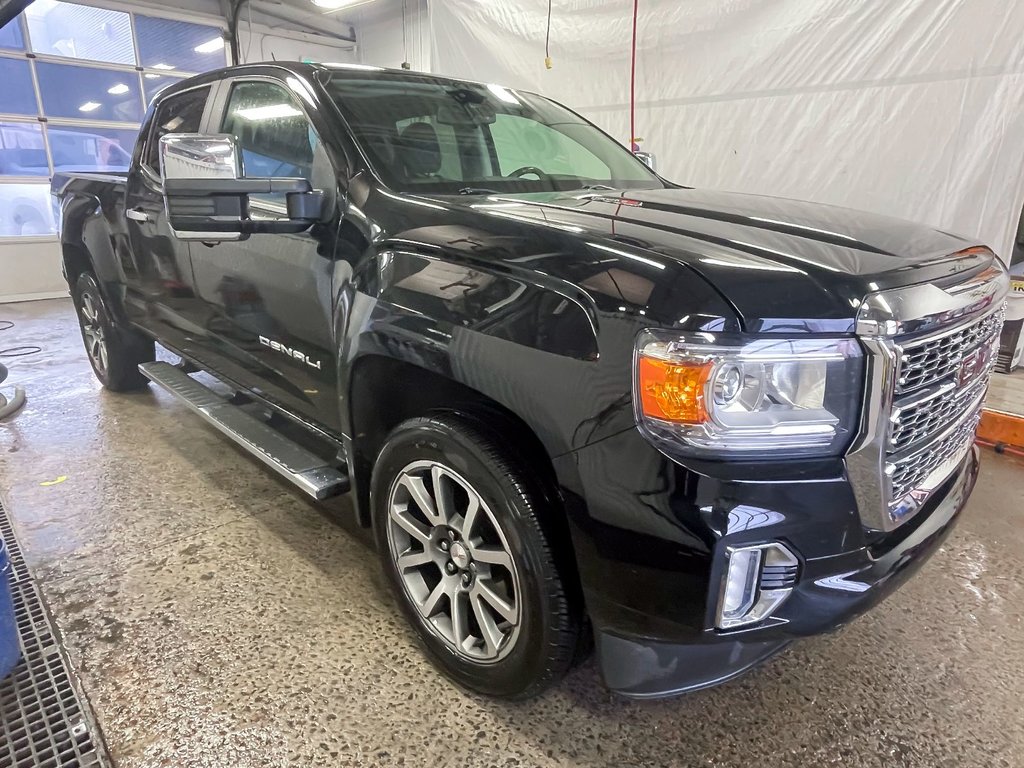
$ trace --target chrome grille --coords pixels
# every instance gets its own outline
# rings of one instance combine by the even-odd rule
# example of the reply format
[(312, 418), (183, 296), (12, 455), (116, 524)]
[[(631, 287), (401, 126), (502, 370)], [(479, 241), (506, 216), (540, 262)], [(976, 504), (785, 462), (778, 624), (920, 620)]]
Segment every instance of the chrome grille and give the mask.
[(896, 407), (893, 412), (889, 446), (890, 452), (897, 452), (925, 440), (953, 423), (963, 415), (984, 390), (988, 382), (988, 378), (984, 377), (958, 393), (954, 384), (939, 385), (925, 392), (923, 396)]
[(921, 487), (933, 472), (947, 462), (962, 457), (973, 443), (977, 427), (981, 417), (981, 412), (980, 408), (948, 436), (936, 443), (887, 465), (886, 472), (890, 475), (894, 499), (901, 499), (917, 488)]
[(935, 491), (955, 473), (970, 450), (995, 357), (980, 353), (998, 340), (1009, 283), (1007, 269), (986, 249), (979, 247), (952, 254), (965, 277), (958, 281), (926, 282), (877, 291), (863, 297), (854, 328), (867, 353), (866, 387), (861, 430), (846, 457), (847, 470), (863, 525), (870, 530), (890, 532), (918, 513)]
[(958, 380), (961, 365), (968, 356), (986, 345), (991, 347), (997, 342), (1005, 311), (1001, 308), (953, 332), (945, 331), (905, 344), (896, 338), (897, 370), (903, 372), (897, 380), (888, 436), (885, 471), (891, 480), (891, 514), (898, 518), (906, 496), (926, 484), (935, 471), (964, 455), (972, 442), (980, 418), (982, 402), (996, 357), (994, 349), (986, 367), (971, 381), (962, 386)]
[(900, 345), (901, 361), (895, 392), (897, 396), (935, 384), (956, 372), (965, 354), (981, 345), (981, 343), (999, 333), (1005, 314), (1001, 311), (990, 315), (980, 322), (952, 332), (917, 340), (910, 341)]

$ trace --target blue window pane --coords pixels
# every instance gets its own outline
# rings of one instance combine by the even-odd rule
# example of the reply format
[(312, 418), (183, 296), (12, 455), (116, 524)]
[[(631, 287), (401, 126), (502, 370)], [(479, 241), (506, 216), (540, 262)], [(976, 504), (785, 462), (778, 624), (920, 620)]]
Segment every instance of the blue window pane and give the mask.
[(17, 17), (1, 27), (0, 28), (0, 48), (24, 50), (24, 38), (21, 26), (21, 18)]
[(128, 170), (138, 134), (137, 130), (108, 129), (102, 128), (58, 126), (52, 124), (46, 129), (55, 171), (121, 171)]
[(33, 123), (0, 122), (0, 176), (50, 176), (41, 124)]
[(25, 11), (33, 51), (39, 53), (131, 65), (136, 63), (132, 41), (130, 19), (127, 13), (50, 0), (35, 0)]
[(4, 58), (0, 58), (0, 81), (3, 85), (3, 92), (0, 98), (0, 113), (28, 115), (38, 115), (38, 110), (35, 94), (32, 83), (30, 67), (27, 60)]
[(183, 77), (168, 75), (160, 75), (153, 73), (147, 73), (143, 75), (143, 84), (145, 100), (147, 105), (151, 103), (157, 94), (158, 94), (165, 88), (184, 79)]
[(55, 234), (55, 227), (49, 182), (12, 184), (0, 183), (0, 237), (9, 236), (34, 236)]
[(37, 61), (36, 68), (45, 115), (50, 118), (57, 117), (138, 123), (142, 115), (142, 110), (138, 77), (136, 73), (65, 64)]
[(165, 19), (136, 15), (135, 24), (142, 67), (190, 72), (203, 72), (225, 66), (226, 62), (222, 29), (215, 27)]

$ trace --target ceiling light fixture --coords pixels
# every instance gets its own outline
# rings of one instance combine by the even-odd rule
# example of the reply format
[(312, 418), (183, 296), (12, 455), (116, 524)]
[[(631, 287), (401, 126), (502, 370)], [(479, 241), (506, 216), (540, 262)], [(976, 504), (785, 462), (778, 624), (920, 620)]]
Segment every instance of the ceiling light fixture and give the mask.
[(107, 90), (108, 94), (115, 95), (121, 95), (129, 92), (130, 89), (128, 85), (123, 83), (118, 83)]
[(296, 108), (286, 103), (280, 103), (257, 107), (237, 110), (235, 114), (244, 119), (253, 120), (260, 120), (287, 117), (299, 116), (303, 113)]
[(101, 104), (97, 102), (93, 101), (88, 101), (79, 106), (79, 111), (86, 112), (90, 112), (95, 110), (101, 106)]
[(224, 39), (219, 36), (194, 47), (194, 52), (204, 54), (216, 52), (224, 48)]
[(333, 68), (358, 70), (373, 71), (383, 71), (384, 68), (372, 65), (353, 63), (325, 62), (321, 66)]
[(374, 0), (312, 0), (312, 3), (318, 7), (325, 9), (325, 12), (332, 12), (344, 9), (348, 9), (367, 4)]

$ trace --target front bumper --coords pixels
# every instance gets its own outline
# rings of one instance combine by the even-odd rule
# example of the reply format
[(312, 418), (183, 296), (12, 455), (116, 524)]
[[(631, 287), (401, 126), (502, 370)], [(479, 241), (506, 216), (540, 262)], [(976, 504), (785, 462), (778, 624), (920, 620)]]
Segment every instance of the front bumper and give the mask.
[[(629, 446), (633, 470), (652, 463), (625, 483), (635, 488), (625, 496), (620, 488), (605, 498), (569, 496), (572, 529), (588, 610), (594, 623), (599, 667), (608, 687), (624, 695), (641, 698), (671, 696), (719, 684), (766, 660), (797, 638), (834, 630), (876, 605), (914, 573), (940, 545), (954, 525), (976, 482), (979, 458), (977, 447), (971, 450), (953, 474), (933, 494), (915, 518), (894, 531), (870, 538), (860, 521), (852, 491), (840, 465), (831, 479), (824, 467), (814, 467), (814, 480), (798, 473), (790, 480), (737, 481), (714, 479), (645, 453), (627, 432), (577, 453), (575, 468), (584, 487), (603, 473), (605, 494), (614, 482), (603, 463)], [(753, 627), (724, 632), (714, 629), (714, 611), (722, 576), (724, 547), (781, 540), (802, 559), (798, 580), (788, 600), (767, 621)], [(630, 502), (614, 511), (608, 500)]]

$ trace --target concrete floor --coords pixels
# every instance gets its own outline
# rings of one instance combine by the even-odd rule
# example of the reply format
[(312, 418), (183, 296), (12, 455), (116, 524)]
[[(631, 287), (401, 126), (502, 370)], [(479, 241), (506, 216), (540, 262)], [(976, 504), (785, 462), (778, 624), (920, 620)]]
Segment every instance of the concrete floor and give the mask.
[(0, 335), (0, 348), (37, 343), (44, 353), (10, 360), (11, 378), (30, 392), (27, 409), (0, 427), (0, 485), (34, 573), (39, 578), (119, 767), (162, 766), (537, 766), (1024, 766), (1024, 583), (1024, 464), (989, 453), (968, 514), (945, 547), (912, 582), (879, 608), (834, 636), (804, 641), (759, 670), (719, 688), (671, 701), (635, 704), (602, 690), (590, 663), (540, 700), (511, 706), (470, 697), (454, 689), (422, 659), (388, 595), (365, 535), (349, 527), (347, 502), (321, 508), (307, 502), (161, 392), (117, 396), (101, 390), (88, 367), (68, 300), (0, 306), (0, 317), (18, 324)]

